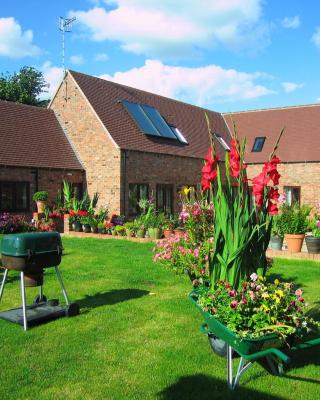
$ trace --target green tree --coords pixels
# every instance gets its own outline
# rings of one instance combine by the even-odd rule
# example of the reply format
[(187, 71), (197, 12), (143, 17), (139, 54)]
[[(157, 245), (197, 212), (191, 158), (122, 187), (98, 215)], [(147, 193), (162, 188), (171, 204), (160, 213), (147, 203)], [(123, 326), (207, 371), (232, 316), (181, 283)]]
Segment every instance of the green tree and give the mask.
[(32, 67), (23, 66), (18, 73), (17, 71), (11, 75), (8, 73), (0, 75), (0, 99), (20, 103), (39, 106), (46, 106), (49, 102), (46, 100), (39, 100), (39, 95), (45, 91), (48, 86), (43, 76), (43, 73)]

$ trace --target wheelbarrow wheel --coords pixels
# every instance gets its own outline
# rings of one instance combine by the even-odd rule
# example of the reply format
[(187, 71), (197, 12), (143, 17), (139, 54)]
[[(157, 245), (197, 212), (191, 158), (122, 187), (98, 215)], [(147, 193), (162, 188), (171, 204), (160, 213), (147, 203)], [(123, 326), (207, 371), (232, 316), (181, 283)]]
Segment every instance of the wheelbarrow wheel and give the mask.
[(34, 304), (38, 304), (43, 302), (47, 302), (47, 297), (45, 295), (39, 296), (41, 295), (37, 295), (34, 300), (33, 303)]
[(68, 317), (72, 317), (80, 314), (80, 309), (79, 304), (75, 303), (72, 303), (68, 305), (66, 310), (66, 314)]

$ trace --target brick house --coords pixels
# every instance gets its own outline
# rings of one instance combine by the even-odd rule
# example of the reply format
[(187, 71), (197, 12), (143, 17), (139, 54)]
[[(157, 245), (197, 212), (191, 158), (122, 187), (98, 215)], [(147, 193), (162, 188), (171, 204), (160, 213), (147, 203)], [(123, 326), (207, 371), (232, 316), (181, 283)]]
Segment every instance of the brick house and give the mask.
[(72, 71), (67, 71), (47, 110), (40, 108), (0, 101), (0, 211), (20, 212), (29, 213), (33, 210), (32, 194), (38, 190), (47, 190), (52, 202), (64, 179), (70, 181), (79, 192), (87, 189), (91, 196), (95, 191), (100, 193), (99, 205), (108, 207), (109, 211), (134, 216), (138, 211), (137, 203), (141, 197), (154, 195), (158, 209), (169, 213), (178, 211), (179, 192), (182, 186), (199, 186), (201, 167), (210, 142), (205, 116), (207, 112), (219, 157), (222, 161), (231, 138), (232, 120), (236, 123), (240, 137), (246, 135), (248, 143), (246, 157), (249, 179), (258, 174), (263, 163), (268, 157), (282, 127), (287, 128), (276, 152), (282, 162), (279, 168), (282, 177), (280, 190), (286, 191), (289, 201), (313, 204), (319, 202), (320, 176), (319, 128), (320, 105), (221, 114), (140, 90)]
[[(86, 171), (86, 178), (89, 194), (100, 192), (100, 204), (108, 207), (110, 211), (128, 215), (137, 214), (137, 203), (140, 197), (153, 194), (156, 200), (157, 208), (169, 213), (178, 212), (178, 193), (183, 185), (195, 186), (199, 184), (203, 158), (209, 146), (209, 138), (204, 109), (143, 91), (69, 70), (48, 107), (54, 111), (69, 139), (80, 158)], [(206, 110), (212, 127), (225, 141), (229, 141), (229, 132), (221, 114)], [(218, 151), (222, 157), (223, 147), (217, 142)]]
[(85, 179), (83, 167), (72, 148), (66, 136), (52, 111), (47, 109), (18, 104), (12, 102), (0, 101), (0, 212), (4, 211), (25, 214), (31, 216), (35, 206), (31, 196), (38, 190), (48, 190), (50, 202), (54, 200), (64, 178), (73, 183), (80, 191)]
[(261, 172), (262, 165), (268, 158), (273, 149), (281, 129), (286, 128), (276, 152), (281, 161), (278, 169), (281, 176), (279, 190), (287, 194), (287, 200), (289, 204), (296, 202), (303, 204), (317, 205), (320, 201), (320, 104), (303, 106), (272, 109), (223, 114), (231, 133), (234, 121), (240, 136), (247, 136), (247, 153), (246, 157), (248, 177), (252, 178)]

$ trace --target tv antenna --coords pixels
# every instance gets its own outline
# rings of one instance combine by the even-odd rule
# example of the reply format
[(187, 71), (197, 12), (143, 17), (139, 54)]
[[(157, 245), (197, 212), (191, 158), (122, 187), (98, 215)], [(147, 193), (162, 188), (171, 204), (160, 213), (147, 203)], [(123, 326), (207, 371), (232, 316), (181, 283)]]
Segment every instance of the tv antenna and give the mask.
[(63, 72), (65, 75), (65, 32), (71, 32), (72, 30), (72, 25), (73, 23), (76, 19), (76, 17), (68, 18), (64, 18), (60, 16), (59, 21), (59, 28), (62, 33), (62, 62)]

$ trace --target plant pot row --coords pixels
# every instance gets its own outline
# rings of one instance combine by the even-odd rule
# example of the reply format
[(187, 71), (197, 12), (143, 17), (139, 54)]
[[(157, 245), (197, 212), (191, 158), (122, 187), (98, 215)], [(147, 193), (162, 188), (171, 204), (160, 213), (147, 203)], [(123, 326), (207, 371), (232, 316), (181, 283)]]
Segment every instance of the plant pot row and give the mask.
[(320, 254), (320, 237), (306, 236), (303, 234), (287, 234), (283, 237), (273, 236), (270, 239), (270, 247), (274, 250), (282, 250), (283, 242), (285, 238), (287, 244), (289, 252), (296, 253), (301, 252), (303, 241), (305, 238), (308, 253), (313, 254)]

